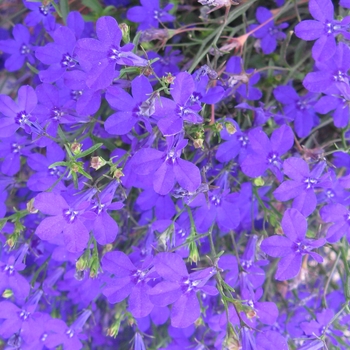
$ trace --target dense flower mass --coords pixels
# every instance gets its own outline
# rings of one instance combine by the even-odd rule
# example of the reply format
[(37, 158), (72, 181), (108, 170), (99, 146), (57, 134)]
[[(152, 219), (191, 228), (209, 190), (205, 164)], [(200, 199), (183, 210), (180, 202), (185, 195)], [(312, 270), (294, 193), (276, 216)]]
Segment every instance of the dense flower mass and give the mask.
[(0, 2), (0, 349), (9, 350), (215, 349), (270, 350), (350, 349), (349, 321), (350, 283), (349, 247), (350, 237), (350, 136), (349, 129), (350, 97), (350, 1), (312, 0), (259, 1), (213, 0), (166, 1), (158, 0), (21, 0)]

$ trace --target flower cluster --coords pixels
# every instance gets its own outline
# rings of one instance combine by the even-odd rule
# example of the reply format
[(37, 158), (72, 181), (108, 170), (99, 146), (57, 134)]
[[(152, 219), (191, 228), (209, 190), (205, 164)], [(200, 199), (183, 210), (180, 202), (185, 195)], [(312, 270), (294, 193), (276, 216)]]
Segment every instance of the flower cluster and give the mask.
[(210, 0), (166, 3), (158, 0), (113, 1), (85, 0), (81, 2), (62, 0), (25, 1), (0, 6), (0, 15), (11, 19), (0, 24), (0, 266), (0, 347), (7, 350), (78, 349), (141, 349), (207, 349), (284, 350), (349, 349), (350, 272), (348, 250), (350, 239), (350, 159), (349, 155), (350, 57), (350, 28), (349, 1), (341, 1), (339, 6), (328, 0), (276, 1), (277, 9), (267, 2)]

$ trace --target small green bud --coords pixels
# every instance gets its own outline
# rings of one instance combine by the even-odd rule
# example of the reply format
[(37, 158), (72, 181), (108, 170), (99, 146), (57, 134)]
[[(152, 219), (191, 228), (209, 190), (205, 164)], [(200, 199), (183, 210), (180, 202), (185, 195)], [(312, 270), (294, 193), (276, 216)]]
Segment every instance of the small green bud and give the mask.
[(107, 330), (107, 336), (110, 336), (115, 338), (118, 335), (120, 327), (121, 321), (121, 317), (118, 317), (113, 323)]
[(203, 146), (204, 140), (202, 139), (197, 139), (193, 140), (193, 146), (197, 149), (202, 148)]
[(70, 148), (73, 154), (76, 155), (80, 153), (81, 153), (82, 148), (82, 144), (79, 143), (75, 141), (71, 144), (70, 143)]
[(122, 39), (125, 44), (128, 44), (130, 41), (130, 30), (129, 26), (125, 23), (121, 23), (120, 25), (119, 23), (119, 27), (122, 33)]
[(100, 156), (96, 156), (91, 158), (90, 166), (94, 169), (97, 170), (101, 168), (102, 167), (108, 163)]
[(90, 278), (94, 278), (98, 275), (100, 268), (100, 264), (98, 256), (94, 255), (93, 255), (90, 261)]
[(163, 82), (169, 85), (172, 84), (174, 84), (175, 78), (177, 78), (170, 73), (166, 73), (168, 74), (162, 77)]
[(198, 253), (198, 248), (195, 241), (193, 241), (189, 243), (189, 249), (190, 251), (189, 256), (189, 260), (196, 264), (200, 260), (199, 251)]
[(11, 298), (14, 294), (12, 290), (8, 289), (5, 289), (5, 290), (2, 295), (2, 297), (7, 299)]
[(121, 177), (125, 176), (124, 175), (122, 171), (122, 168), (115, 168), (113, 172), (113, 178), (117, 179), (119, 181)]
[(77, 270), (79, 271), (83, 271), (87, 269), (88, 265), (88, 258), (85, 256), (83, 255), (77, 260), (75, 265)]
[(235, 126), (231, 123), (227, 122), (225, 125), (226, 129), (227, 132), (231, 135), (235, 134), (237, 130)]
[(32, 199), (28, 202), (27, 201), (26, 207), (27, 211), (32, 214), (34, 214), (38, 212), (38, 208), (37, 210), (34, 206), (34, 198)]
[(262, 177), (257, 177), (259, 178), (255, 178), (254, 181), (254, 185), (258, 187), (260, 187), (264, 185), (265, 183)]

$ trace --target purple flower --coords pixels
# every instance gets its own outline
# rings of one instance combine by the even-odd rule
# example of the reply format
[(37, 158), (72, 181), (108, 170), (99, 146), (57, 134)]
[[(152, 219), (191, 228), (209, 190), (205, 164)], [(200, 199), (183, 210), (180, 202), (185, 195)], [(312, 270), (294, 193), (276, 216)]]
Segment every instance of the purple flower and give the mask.
[(30, 153), (30, 149), (35, 146), (29, 144), (30, 141), (25, 137), (16, 134), (10, 138), (4, 138), (0, 144), (0, 156), (3, 160), (1, 166), (1, 172), (6, 175), (11, 176), (15, 175), (20, 171), (21, 167), (21, 156), (27, 157)]
[(325, 309), (321, 311), (323, 312), (316, 313), (316, 320), (312, 320), (309, 322), (301, 322), (300, 326), (306, 335), (317, 338), (321, 337), (323, 334), (327, 334), (327, 336), (335, 347), (339, 346), (340, 344), (334, 336), (339, 337), (343, 337), (343, 331), (333, 328), (332, 321), (335, 313), (333, 309)]
[(341, 33), (345, 38), (350, 39), (350, 35), (348, 32), (350, 19), (350, 15), (341, 20), (334, 20), (334, 7), (332, 1), (328, 0), (310, 0), (309, 5), (309, 10), (311, 14), (316, 20), (306, 20), (299, 23), (295, 28), (295, 34), (300, 38), (307, 41), (317, 39), (312, 49), (312, 56), (317, 61), (325, 61), (332, 57), (336, 50), (337, 45), (335, 37)]
[(250, 145), (248, 134), (245, 132), (241, 131), (239, 126), (234, 120), (230, 119), (226, 119), (225, 121), (230, 124), (230, 128), (232, 126), (235, 131), (234, 133), (230, 133), (224, 128), (221, 132), (221, 138), (227, 142), (220, 143), (216, 153), (216, 159), (220, 162), (228, 162), (233, 159), (239, 154), (239, 163), (241, 163), (245, 158), (248, 152)]
[(314, 166), (314, 168), (310, 171), (307, 163), (303, 159), (292, 157), (284, 161), (283, 166), (283, 172), (292, 180), (285, 181), (274, 191), (274, 195), (277, 200), (286, 201), (294, 198), (293, 204), (293, 208), (298, 209), (303, 215), (308, 216), (315, 210), (317, 203), (316, 196), (314, 192), (315, 188), (326, 188), (330, 187), (330, 177), (328, 173), (322, 175), (323, 172), (326, 166), (326, 162), (320, 162)]
[(343, 128), (347, 126), (349, 121), (350, 107), (349, 109), (350, 97), (350, 88), (348, 84), (344, 82), (337, 84), (339, 92), (338, 94), (326, 95), (321, 97), (314, 106), (316, 112), (322, 114), (326, 114), (333, 110), (332, 116), (334, 120), (334, 125), (339, 128)]
[(91, 115), (95, 114), (98, 110), (101, 104), (101, 90), (95, 91), (87, 87), (86, 82), (87, 77), (87, 73), (79, 70), (72, 71), (67, 71), (64, 76), (64, 82), (67, 87), (70, 88), (70, 98), (75, 102), (75, 107), (71, 106), (77, 111), (78, 115), (85, 116)]
[(122, 38), (122, 34), (117, 22), (113, 17), (107, 16), (99, 18), (96, 24), (96, 33), (98, 39), (86, 38), (78, 40), (75, 50), (76, 55), (79, 57), (79, 62), (81, 66), (87, 73), (87, 78), (86, 83), (89, 88), (96, 90), (107, 88), (112, 82), (116, 74), (115, 68), (117, 63), (118, 65), (137, 66), (147, 66), (147, 60), (141, 58), (132, 52), (133, 44), (128, 44), (123, 47), (119, 46)]
[(133, 80), (131, 84), (132, 96), (131, 96), (119, 87), (113, 86), (107, 89), (106, 98), (108, 102), (114, 109), (118, 110), (118, 112), (111, 115), (106, 121), (104, 126), (107, 132), (113, 135), (122, 135), (130, 132), (136, 123), (142, 121), (149, 132), (152, 132), (152, 128), (150, 122), (150, 118), (155, 112), (155, 103), (156, 97), (153, 93), (153, 89), (148, 79), (144, 76), (139, 76)]
[(176, 140), (174, 137), (167, 137), (167, 150), (164, 152), (151, 148), (144, 148), (138, 151), (131, 160), (131, 164), (134, 166), (133, 170), (136, 174), (141, 175), (152, 176), (153, 180), (153, 187), (156, 193), (163, 195), (168, 194), (173, 188), (177, 181), (186, 191), (193, 192), (200, 187), (201, 181), (201, 177), (199, 169), (192, 163), (180, 158), (182, 151), (186, 146), (188, 141), (181, 138)]
[(9, 137), (13, 135), (19, 128), (23, 128), (25, 132), (29, 134), (40, 129), (41, 129), (36, 122), (36, 116), (31, 114), (34, 110), (37, 104), (37, 97), (35, 92), (33, 88), (29, 85), (25, 85), (20, 87), (18, 91), (18, 102), (16, 103), (8, 96), (4, 95), (0, 95), (0, 111), (5, 117), (0, 117), (0, 128), (2, 137)]
[(63, 76), (65, 72), (74, 69), (78, 64), (76, 56), (73, 52), (76, 44), (76, 38), (74, 32), (67, 27), (61, 26), (51, 34), (54, 41), (53, 43), (49, 43), (42, 47), (38, 47), (35, 52), (35, 56), (43, 63), (50, 66), (47, 70), (43, 70), (39, 72), (39, 76), (42, 82), (47, 83), (55, 82)]
[(79, 350), (83, 347), (81, 343), (80, 339), (85, 339), (86, 335), (82, 333), (83, 327), (86, 322), (92, 313), (91, 310), (84, 310), (77, 319), (73, 322), (71, 326), (67, 326), (62, 320), (56, 319), (49, 321), (50, 328), (42, 335), (42, 339), (44, 339), (46, 346), (50, 348), (54, 348), (63, 343), (64, 349), (71, 350)]
[(283, 104), (283, 110), (286, 116), (291, 118), (294, 122), (294, 126), (296, 134), (300, 137), (305, 137), (309, 135), (312, 127), (318, 124), (318, 118), (315, 112), (314, 106), (319, 94), (309, 93), (303, 96), (299, 96), (297, 93), (292, 87), (287, 85), (288, 86), (279, 86), (274, 89), (273, 93), (276, 100)]
[(264, 132), (259, 128), (251, 130), (248, 134), (250, 141), (251, 150), (241, 164), (242, 171), (247, 175), (255, 178), (264, 174), (267, 169), (270, 169), (280, 182), (282, 181), (283, 175), (281, 171), (282, 165), (281, 156), (289, 150), (293, 146), (294, 140), (294, 135), (290, 127), (286, 125), (284, 125), (279, 128), (274, 130), (270, 140)]
[(31, 40), (29, 31), (26, 27), (21, 24), (16, 24), (13, 29), (12, 33), (15, 40), (10, 39), (6, 40), (0, 40), (0, 50), (11, 55), (6, 59), (5, 64), (5, 68), (9, 71), (15, 71), (20, 69), (26, 61), (32, 64), (35, 62), (33, 53), (33, 47), (30, 42)]
[(36, 89), (36, 94), (37, 94), (39, 103), (34, 112), (38, 119), (45, 128), (46, 131), (50, 136), (55, 137), (57, 136), (57, 129), (59, 125), (64, 124), (72, 124), (84, 121), (80, 118), (73, 116), (70, 109), (70, 104), (66, 103), (66, 99), (60, 96), (60, 90), (54, 86), (50, 84), (45, 83), (37, 86)]
[(157, 100), (155, 115), (161, 117), (158, 123), (158, 126), (164, 136), (171, 136), (180, 133), (183, 129), (183, 123), (184, 121), (191, 124), (197, 124), (203, 121), (202, 117), (197, 113), (201, 110), (201, 106), (197, 104), (192, 105), (191, 97), (195, 91), (195, 84), (192, 76), (186, 72), (182, 72), (177, 75), (174, 83), (170, 91), (172, 98), (173, 96), (174, 101), (166, 98), (161, 98), (159, 103)]
[(329, 94), (334, 94), (338, 93), (337, 85), (344, 82), (349, 85), (349, 78), (348, 71), (350, 68), (350, 48), (344, 43), (340, 42), (337, 46), (336, 50), (333, 56), (328, 60), (324, 62), (316, 62), (317, 72), (312, 72), (307, 74), (303, 82), (304, 87), (311, 92), (321, 92)]
[[(269, 325), (273, 325), (276, 321), (278, 316), (278, 309), (274, 302), (259, 302), (258, 300), (262, 298), (263, 292), (263, 288), (259, 288), (254, 292), (247, 289), (244, 289), (241, 291), (242, 299), (247, 301), (243, 303), (250, 307), (254, 313), (254, 315), (258, 318), (261, 323)], [(241, 313), (242, 317), (245, 319), (247, 323), (252, 325), (255, 329), (255, 323), (256, 319), (255, 317), (251, 318), (247, 318), (245, 313)]]
[[(281, 31), (289, 26), (287, 23), (282, 23), (276, 26), (275, 25), (272, 18), (272, 13), (266, 8), (262, 7), (258, 7), (256, 13), (256, 17), (259, 24), (267, 22), (264, 26), (256, 31), (253, 36), (261, 40), (260, 44), (263, 54), (270, 54), (275, 51), (277, 45), (277, 41), (284, 40), (287, 36)], [(249, 32), (259, 25), (258, 24), (254, 24), (249, 27)]]
[(131, 261), (127, 255), (119, 251), (113, 251), (105, 254), (102, 260), (102, 268), (111, 274), (110, 278), (106, 279), (106, 285), (103, 290), (103, 293), (107, 298), (110, 303), (118, 303), (128, 297), (129, 309), (135, 318), (141, 318), (149, 315), (153, 308), (153, 304), (151, 302), (147, 293), (149, 289), (148, 280), (148, 276), (152, 263), (152, 258), (149, 257), (145, 260), (140, 268), (136, 267)]
[(194, 217), (197, 228), (199, 232), (207, 232), (211, 226), (216, 222), (220, 230), (224, 232), (235, 229), (238, 225), (240, 221), (239, 209), (237, 201), (238, 197), (237, 193), (229, 193), (229, 190), (218, 190), (214, 191), (209, 191), (206, 196), (201, 192), (190, 204), (191, 207), (198, 207), (195, 212)]
[(260, 100), (262, 96), (262, 92), (257, 88), (253, 86), (258, 83), (260, 79), (260, 74), (258, 73), (254, 74), (254, 69), (249, 69), (244, 72), (244, 66), (241, 57), (236, 56), (232, 56), (228, 61), (226, 65), (226, 70), (227, 76), (226, 85), (228, 88), (226, 92), (226, 96), (228, 97), (234, 94), (239, 101), (243, 99), (252, 100)]
[(90, 210), (96, 213), (96, 217), (93, 221), (93, 230), (96, 240), (99, 244), (104, 245), (110, 243), (114, 241), (118, 233), (119, 229), (117, 222), (108, 214), (107, 210), (120, 210), (123, 206), (122, 202), (112, 202), (113, 198), (113, 193), (115, 192), (118, 185), (117, 183), (111, 183), (111, 185), (107, 188), (100, 194), (98, 199), (93, 200)]
[(59, 191), (65, 189), (64, 181), (57, 182), (59, 178), (63, 175), (65, 168), (60, 166), (49, 168), (52, 163), (65, 160), (65, 154), (61, 147), (54, 143), (46, 147), (46, 155), (38, 153), (32, 153), (27, 156), (27, 163), (29, 167), (35, 171), (29, 178), (27, 181), (27, 185), (30, 190), (36, 192), (49, 190), (48, 189), (56, 183), (53, 191)]
[(321, 209), (320, 213), (321, 217), (324, 222), (332, 222), (333, 224), (328, 229), (326, 238), (328, 242), (334, 243), (341, 239), (345, 234), (350, 241), (350, 212), (347, 207), (339, 203), (333, 203), (325, 206)]
[(20, 331), (21, 335), (27, 338), (35, 337), (35, 332), (41, 331), (35, 327), (36, 322), (35, 320), (39, 315), (36, 311), (37, 306), (40, 299), (43, 293), (42, 291), (37, 291), (24, 305), (22, 308), (20, 308), (14, 304), (9, 301), (4, 301), (0, 302), (0, 319), (4, 319), (3, 323), (1, 324), (0, 335), (1, 336), (6, 339), (15, 333)]
[(197, 291), (202, 291), (209, 295), (216, 295), (217, 291), (215, 287), (207, 285), (208, 280), (215, 274), (215, 268), (208, 268), (188, 274), (186, 266), (180, 255), (169, 253), (159, 253), (154, 260), (154, 266), (156, 271), (164, 280), (148, 291), (151, 302), (158, 306), (166, 306), (173, 303), (171, 314), (171, 323), (173, 327), (180, 328), (186, 328), (195, 322), (200, 315), (200, 305), (197, 296)]
[(130, 8), (127, 13), (127, 19), (133, 22), (140, 23), (137, 30), (145, 30), (151, 28), (158, 28), (160, 23), (170, 22), (174, 21), (175, 17), (167, 13), (167, 12), (171, 10), (174, 4), (169, 4), (161, 10), (159, 3), (159, 0), (140, 0), (142, 6), (135, 6)]
[(2, 294), (5, 289), (11, 289), (13, 292), (17, 300), (22, 301), (28, 296), (30, 290), (30, 286), (28, 281), (18, 272), (24, 270), (26, 266), (23, 262), (24, 257), (25, 257), (29, 247), (28, 245), (24, 245), (15, 255), (10, 255), (7, 260), (7, 264), (0, 261), (0, 294)]
[(323, 260), (320, 255), (312, 251), (312, 250), (322, 246), (327, 242), (322, 238), (315, 240), (306, 238), (307, 222), (304, 216), (297, 209), (287, 209), (282, 220), (282, 228), (285, 236), (281, 236), (277, 235), (264, 239), (260, 247), (263, 252), (273, 257), (280, 257), (280, 259), (275, 277), (278, 280), (287, 280), (295, 277), (299, 273), (302, 263), (302, 256), (308, 254), (318, 262), (321, 263)]
[(36, 229), (35, 233), (40, 238), (53, 243), (58, 237), (60, 243), (61, 241), (59, 235), (63, 232), (64, 245), (68, 251), (73, 253), (82, 251), (86, 248), (89, 238), (89, 232), (83, 222), (85, 216), (90, 220), (92, 216), (94, 219), (97, 215), (90, 211), (85, 213), (85, 210), (89, 204), (89, 202), (85, 202), (81, 203), (75, 207), (70, 206), (61, 195), (52, 193), (41, 193), (35, 197), (34, 206), (43, 213), (51, 216), (42, 220)]
[(26, 8), (30, 9), (31, 11), (26, 17), (24, 22), (28, 26), (35, 26), (41, 22), (42, 22), (44, 26), (47, 31), (52, 31), (56, 28), (55, 17), (52, 15), (55, 11), (54, 6), (49, 2), (46, 6), (42, 3), (33, 2), (31, 1), (23, 0), (23, 4), (24, 4)]

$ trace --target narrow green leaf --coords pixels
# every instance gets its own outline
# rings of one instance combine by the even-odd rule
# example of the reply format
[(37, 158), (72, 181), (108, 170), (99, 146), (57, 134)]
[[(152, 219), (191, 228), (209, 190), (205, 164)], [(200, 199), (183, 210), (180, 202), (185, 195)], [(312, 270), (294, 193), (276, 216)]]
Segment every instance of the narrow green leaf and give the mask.
[(59, 17), (63, 18), (61, 11), (58, 4), (56, 4), (53, 0), (51, 3), (55, 9), (57, 13), (59, 16)]
[(49, 169), (53, 168), (57, 166), (68, 166), (68, 163), (63, 161), (58, 161), (60, 162), (56, 162), (50, 165), (49, 168)]
[(38, 74), (39, 72), (35, 67), (28, 62), (26, 62), (27, 67), (35, 74)]
[(82, 0), (82, 3), (89, 8), (94, 12), (97, 13), (101, 13), (103, 11), (103, 7), (101, 5), (98, 0)]
[(102, 146), (104, 144), (102, 143), (97, 143), (87, 150), (78, 154), (73, 157), (75, 159), (81, 158), (86, 156), (92, 153)]
[(104, 16), (107, 16), (112, 14), (116, 11), (116, 7), (112, 5), (105, 7), (102, 12), (103, 17)]
[(63, 19), (66, 24), (66, 19), (68, 15), (69, 11), (69, 7), (68, 0), (60, 0), (60, 9), (62, 16)]
[(87, 178), (91, 180), (92, 180), (92, 177), (86, 172), (82, 169), (81, 168), (78, 172)]

